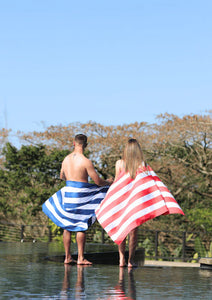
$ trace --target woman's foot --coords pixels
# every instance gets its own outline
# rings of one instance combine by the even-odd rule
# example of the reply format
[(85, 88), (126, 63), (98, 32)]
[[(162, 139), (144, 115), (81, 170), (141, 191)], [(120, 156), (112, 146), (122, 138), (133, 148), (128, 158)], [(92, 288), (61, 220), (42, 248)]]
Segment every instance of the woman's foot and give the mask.
[(125, 264), (123, 265), (119, 265), (119, 267), (123, 268), (128, 266)]
[(123, 256), (124, 257), (120, 257), (119, 262), (119, 267), (126, 267), (127, 266), (125, 261), (125, 257)]
[(137, 268), (138, 267), (136, 263), (134, 263), (128, 262), (128, 268)]

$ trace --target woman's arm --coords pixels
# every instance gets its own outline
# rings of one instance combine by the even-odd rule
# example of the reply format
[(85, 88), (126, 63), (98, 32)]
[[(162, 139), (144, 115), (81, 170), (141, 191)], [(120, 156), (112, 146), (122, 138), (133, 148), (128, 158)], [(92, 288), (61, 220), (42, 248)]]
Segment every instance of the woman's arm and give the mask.
[(117, 162), (116, 160), (115, 169), (115, 180), (113, 181), (115, 181), (123, 170), (124, 168), (124, 161), (122, 160), (118, 160)]

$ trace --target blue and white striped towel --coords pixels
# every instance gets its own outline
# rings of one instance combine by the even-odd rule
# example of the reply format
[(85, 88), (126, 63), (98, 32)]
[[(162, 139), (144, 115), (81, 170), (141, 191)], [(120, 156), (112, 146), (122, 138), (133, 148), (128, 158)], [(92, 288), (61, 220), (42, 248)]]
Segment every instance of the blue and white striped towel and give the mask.
[(110, 186), (103, 186), (101, 187), (94, 184), (87, 183), (74, 181), (66, 181), (66, 186), (61, 189), (57, 192), (51, 197), (42, 205), (42, 209), (45, 214), (58, 226), (64, 229), (71, 231), (85, 231), (94, 223), (96, 219), (95, 210), (100, 203), (104, 198), (109, 187)]

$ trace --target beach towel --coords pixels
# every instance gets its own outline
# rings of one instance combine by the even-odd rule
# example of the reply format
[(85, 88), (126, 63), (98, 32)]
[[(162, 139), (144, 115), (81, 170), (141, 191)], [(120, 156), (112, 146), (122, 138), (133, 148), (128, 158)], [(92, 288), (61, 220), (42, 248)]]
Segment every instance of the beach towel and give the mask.
[(96, 211), (97, 220), (116, 244), (120, 244), (125, 238), (131, 230), (145, 222), (161, 215), (172, 214), (180, 214), (184, 215), (184, 213), (168, 189), (151, 168), (150, 165), (137, 172), (135, 179), (131, 178), (129, 173), (122, 172), (115, 182), (110, 187), (104, 199), (97, 208)]
[(95, 210), (105, 196), (109, 186), (105, 186), (101, 187), (94, 184), (87, 183), (74, 181), (66, 181), (66, 186), (61, 189), (52, 196), (42, 205), (42, 209), (45, 214), (58, 226), (69, 231), (85, 231), (95, 222), (96, 218), (95, 214)]

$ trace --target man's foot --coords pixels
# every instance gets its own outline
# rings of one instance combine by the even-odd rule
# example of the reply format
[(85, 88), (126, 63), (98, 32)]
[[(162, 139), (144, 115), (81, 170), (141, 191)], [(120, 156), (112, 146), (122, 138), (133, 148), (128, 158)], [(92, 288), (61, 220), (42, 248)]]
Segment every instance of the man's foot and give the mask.
[(78, 262), (72, 258), (69, 259), (65, 259), (64, 264), (75, 264)]
[(78, 258), (77, 263), (77, 265), (92, 265), (92, 262), (91, 262), (86, 259), (80, 260)]

